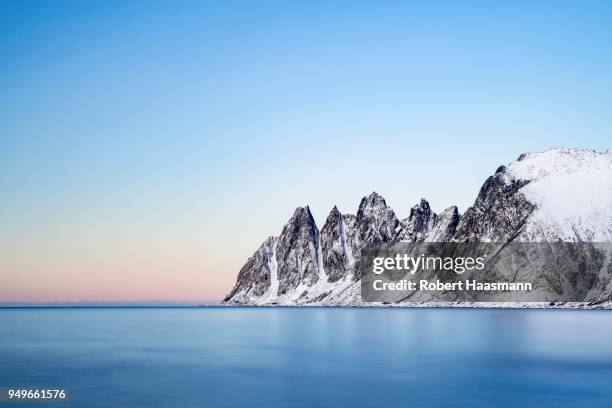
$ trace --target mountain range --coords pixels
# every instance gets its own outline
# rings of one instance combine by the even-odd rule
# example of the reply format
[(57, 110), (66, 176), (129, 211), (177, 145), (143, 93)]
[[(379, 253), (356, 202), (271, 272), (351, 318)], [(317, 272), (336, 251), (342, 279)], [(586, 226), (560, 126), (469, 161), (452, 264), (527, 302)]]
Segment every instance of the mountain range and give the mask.
[[(356, 214), (345, 214), (333, 207), (321, 229), (317, 226), (308, 206), (297, 208), (278, 236), (269, 236), (240, 270), (235, 285), (221, 304), (230, 305), (361, 305), (359, 264), (362, 248), (371, 243), (420, 242), (612, 242), (612, 149), (602, 152), (570, 148), (558, 148), (536, 153), (523, 153), (512, 163), (500, 167), (485, 180), (472, 206), (460, 213), (456, 206), (450, 206), (437, 215), (424, 198), (410, 209), (406, 218), (400, 218), (380, 194), (374, 192), (361, 199)], [(584, 300), (603, 301), (612, 299), (612, 270), (608, 263)]]

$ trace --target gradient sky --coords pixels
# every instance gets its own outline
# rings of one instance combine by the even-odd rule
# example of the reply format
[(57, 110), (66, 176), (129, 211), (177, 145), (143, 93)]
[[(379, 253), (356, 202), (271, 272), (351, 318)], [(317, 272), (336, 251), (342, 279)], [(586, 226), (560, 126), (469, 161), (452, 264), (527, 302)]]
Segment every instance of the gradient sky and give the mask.
[(421, 197), (429, 199), (436, 212), (454, 203), (466, 210), (486, 177), (521, 153), (563, 145), (604, 150), (612, 146), (612, 2), (360, 2), (264, 2), (0, 1), (0, 302), (152, 300), (202, 302), (221, 298), (232, 286), (239, 268), (268, 235), (278, 234), (296, 206), (310, 204), (320, 228), (334, 203), (344, 212), (355, 212), (361, 197), (376, 189), (402, 218)]

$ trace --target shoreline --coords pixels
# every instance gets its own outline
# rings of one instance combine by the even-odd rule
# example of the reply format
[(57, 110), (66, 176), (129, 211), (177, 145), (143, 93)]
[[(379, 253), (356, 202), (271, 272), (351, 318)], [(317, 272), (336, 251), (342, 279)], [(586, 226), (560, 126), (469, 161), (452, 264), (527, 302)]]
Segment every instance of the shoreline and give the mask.
[(261, 308), (270, 309), (312, 309), (316, 308), (325, 309), (485, 309), (508, 310), (526, 309), (533, 310), (612, 310), (612, 301), (598, 303), (586, 302), (526, 302), (522, 303), (512, 302), (409, 302), (397, 304), (385, 304), (379, 303), (338, 305), (330, 304), (230, 304), (226, 303), (172, 306), (142, 305), (135, 306), (123, 305), (119, 306), (113, 305), (84, 305), (80, 306), (56, 305), (12, 305), (0, 306), (0, 310), (5, 309), (116, 309), (214, 309), (234, 308), (255, 309)]

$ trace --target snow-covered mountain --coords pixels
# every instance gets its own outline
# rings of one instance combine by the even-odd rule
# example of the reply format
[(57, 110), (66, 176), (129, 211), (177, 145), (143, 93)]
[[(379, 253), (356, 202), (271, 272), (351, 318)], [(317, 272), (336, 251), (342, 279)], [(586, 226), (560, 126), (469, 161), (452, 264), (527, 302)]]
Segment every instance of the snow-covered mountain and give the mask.
[[(269, 237), (240, 270), (236, 284), (224, 300), (223, 304), (278, 305), (322, 304), (327, 305), (360, 305), (360, 278), (358, 268), (362, 248), (371, 243), (391, 243), (400, 241), (421, 242), (502, 242), (517, 241), (535, 242), (570, 241), (612, 242), (612, 149), (602, 153), (589, 150), (559, 148), (537, 153), (525, 153), (507, 166), (502, 166), (484, 182), (473, 205), (460, 215), (456, 206), (449, 207), (439, 214), (434, 213), (425, 199), (410, 209), (408, 217), (400, 220), (382, 197), (375, 192), (361, 200), (356, 215), (342, 213), (334, 206), (322, 227), (318, 229), (308, 206), (298, 208), (277, 237)], [(593, 299), (612, 294), (611, 278), (598, 282), (598, 293), (591, 293)]]

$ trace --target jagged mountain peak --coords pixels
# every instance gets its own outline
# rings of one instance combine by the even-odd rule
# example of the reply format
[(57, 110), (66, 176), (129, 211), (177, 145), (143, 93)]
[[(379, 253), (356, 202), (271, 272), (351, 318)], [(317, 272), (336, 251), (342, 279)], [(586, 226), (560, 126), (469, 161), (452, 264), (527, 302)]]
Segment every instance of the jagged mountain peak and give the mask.
[(375, 192), (372, 192), (371, 194), (362, 198), (359, 205), (357, 213), (357, 218), (361, 219), (368, 216), (375, 215), (381, 215), (384, 213), (393, 212), (393, 210), (387, 205), (386, 201), (382, 196)]
[(410, 211), (409, 217), (401, 221), (400, 228), (397, 233), (395, 239), (396, 240), (415, 242), (421, 242), (425, 240), (427, 235), (433, 228), (437, 218), (437, 215), (432, 211), (429, 203), (426, 199), (422, 198), (419, 203), (413, 206)]
[(294, 214), (283, 228), (276, 246), (276, 259), (278, 267), (278, 279), (279, 283), (278, 294), (283, 294), (302, 285), (311, 286), (319, 280), (321, 270), (320, 255), (319, 231), (308, 206), (296, 208)]
[(335, 282), (343, 278), (352, 272), (354, 266), (353, 247), (355, 247), (355, 239), (354, 216), (348, 215), (343, 215), (334, 205), (321, 230), (321, 243), (323, 259), (323, 265), (327, 278), (329, 282)]
[(399, 225), (399, 221), (394, 212), (387, 204), (384, 198), (377, 193), (373, 192), (361, 200), (357, 214), (357, 228), (359, 232), (359, 238), (361, 242), (369, 243), (374, 242), (389, 242), (395, 234)]
[(386, 200), (380, 195), (374, 191), (370, 195), (363, 197), (360, 203), (358, 211), (359, 212), (368, 208), (383, 207), (387, 207)]
[(292, 225), (298, 223), (304, 223), (311, 224), (316, 226), (314, 218), (312, 214), (308, 205), (302, 207), (297, 207), (294, 212), (292, 216), (286, 225)]
[(409, 219), (422, 215), (428, 216), (432, 213), (431, 208), (429, 203), (425, 198), (421, 198), (420, 202), (416, 205), (411, 208), (410, 213)]
[(330, 212), (329, 213), (328, 218), (332, 216), (336, 217), (340, 217), (344, 215), (340, 210), (337, 205), (334, 205)]
[(343, 215), (339, 210), (335, 204), (334, 206), (331, 210), (327, 218), (323, 228), (325, 228), (325, 225), (329, 224), (330, 222), (334, 222), (341, 219)]
[(310, 214), (311, 212), (309, 205), (306, 205), (302, 207), (296, 207), (294, 214), (303, 213)]

